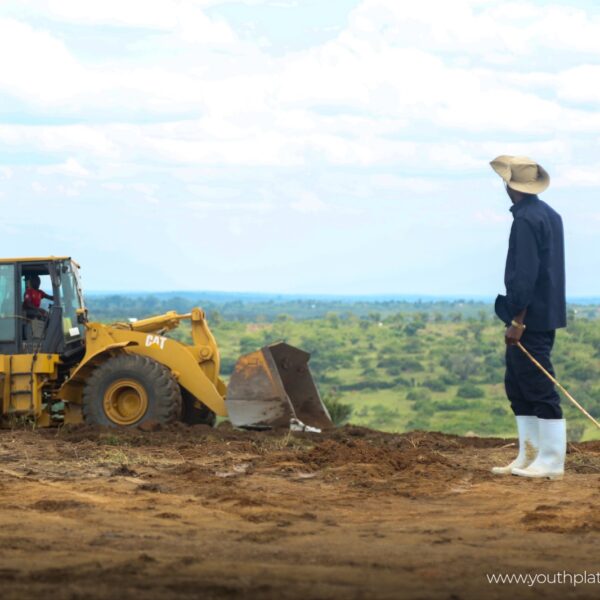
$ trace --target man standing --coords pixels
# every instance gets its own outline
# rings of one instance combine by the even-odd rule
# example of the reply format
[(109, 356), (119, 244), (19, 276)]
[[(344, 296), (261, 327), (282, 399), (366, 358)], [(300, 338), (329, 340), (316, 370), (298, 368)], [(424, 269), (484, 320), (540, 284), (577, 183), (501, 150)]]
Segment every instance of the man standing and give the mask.
[(497, 316), (506, 324), (506, 365), (505, 386), (507, 395), (516, 418), (519, 441), (519, 452), (517, 458), (507, 466), (492, 468), (494, 474), (513, 474), (526, 477), (541, 477), (558, 478), (563, 475), (566, 450), (566, 425), (560, 405), (560, 398), (553, 385), (518, 347), (519, 342), (552, 374), (551, 354), (557, 329), (566, 326), (564, 243), (563, 227), (560, 215), (536, 196), (549, 186), (550, 180), (548, 173), (534, 161), (525, 157), (500, 156), (489, 164), (504, 180), (507, 192), (512, 202), (513, 223), (511, 228), (505, 274), (506, 295), (497, 297), (495, 308)]

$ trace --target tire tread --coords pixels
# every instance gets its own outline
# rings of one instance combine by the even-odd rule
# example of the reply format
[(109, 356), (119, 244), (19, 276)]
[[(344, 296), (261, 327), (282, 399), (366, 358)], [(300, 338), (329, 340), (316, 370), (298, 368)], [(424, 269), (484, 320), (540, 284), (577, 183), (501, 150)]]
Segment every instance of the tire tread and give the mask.
[(83, 396), (83, 415), (86, 423), (107, 425), (119, 426), (109, 421), (103, 410), (101, 394), (106, 381), (115, 380), (120, 377), (131, 377), (137, 375), (142, 379), (141, 383), (150, 382), (152, 389), (147, 389), (150, 404), (148, 412), (142, 419), (128, 427), (134, 427), (147, 420), (147, 415), (151, 412), (152, 419), (162, 424), (168, 424), (181, 419), (183, 403), (180, 387), (167, 367), (152, 359), (142, 355), (126, 353), (121, 353), (108, 359), (93, 370), (84, 387)]

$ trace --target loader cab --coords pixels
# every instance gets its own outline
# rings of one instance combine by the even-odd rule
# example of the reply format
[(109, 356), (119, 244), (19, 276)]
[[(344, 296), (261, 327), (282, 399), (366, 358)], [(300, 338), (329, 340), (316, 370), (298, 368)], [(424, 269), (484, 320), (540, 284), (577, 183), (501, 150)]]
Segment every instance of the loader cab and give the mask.
[[(50, 354), (60, 354), (66, 359), (79, 355), (83, 352), (85, 332), (84, 326), (81, 322), (84, 306), (79, 281), (77, 264), (69, 258), (53, 258), (0, 260), (0, 353), (9, 355), (45, 353)], [(54, 300), (42, 300), (41, 310), (36, 312), (26, 308), (23, 303), (27, 282), (36, 276), (41, 280), (40, 288)]]

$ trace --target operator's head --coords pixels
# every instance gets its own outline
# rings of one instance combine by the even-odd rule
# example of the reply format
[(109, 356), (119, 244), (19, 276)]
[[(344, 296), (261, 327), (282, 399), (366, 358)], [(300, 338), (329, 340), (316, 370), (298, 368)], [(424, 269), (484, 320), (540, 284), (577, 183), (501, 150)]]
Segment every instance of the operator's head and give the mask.
[(34, 275), (29, 278), (29, 280), (30, 284), (33, 289), (38, 290), (41, 284), (41, 280), (39, 276), (38, 275)]

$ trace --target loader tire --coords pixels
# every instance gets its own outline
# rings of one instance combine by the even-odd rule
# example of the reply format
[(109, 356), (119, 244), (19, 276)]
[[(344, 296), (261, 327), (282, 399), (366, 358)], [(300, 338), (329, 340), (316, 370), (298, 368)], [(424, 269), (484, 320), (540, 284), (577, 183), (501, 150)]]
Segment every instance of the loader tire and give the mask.
[(180, 419), (182, 414), (182, 398), (180, 388), (168, 368), (152, 359), (144, 356), (123, 353), (109, 358), (92, 372), (84, 388), (83, 395), (83, 413), (85, 422), (104, 426), (125, 428), (138, 426), (146, 422), (171, 423)]
[(183, 421), (190, 425), (195, 425), (202, 424), (214, 427), (216, 423), (216, 414), (203, 403), (200, 408), (196, 405), (195, 398), (186, 390), (182, 390), (183, 402)]

